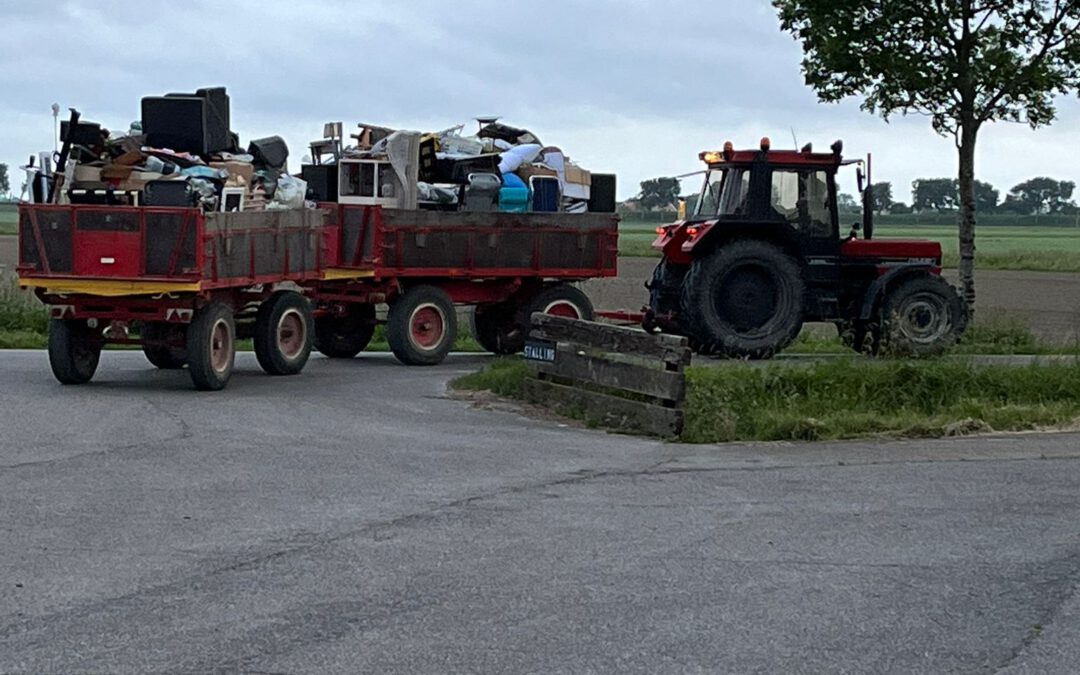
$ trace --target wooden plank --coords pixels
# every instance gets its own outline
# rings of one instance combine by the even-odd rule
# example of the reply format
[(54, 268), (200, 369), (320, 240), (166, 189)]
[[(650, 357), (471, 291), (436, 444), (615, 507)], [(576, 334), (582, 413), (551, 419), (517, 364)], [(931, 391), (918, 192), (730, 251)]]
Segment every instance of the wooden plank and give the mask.
[(666, 363), (680, 367), (690, 363), (690, 352), (686, 338), (669, 335), (648, 333), (639, 329), (578, 320), (538, 313), (534, 313), (531, 318), (531, 337), (553, 341), (573, 342), (606, 351), (645, 357), (654, 357)]
[(685, 375), (681, 372), (666, 371), (643, 365), (609, 360), (604, 357), (578, 353), (573, 350), (572, 345), (564, 344), (558, 346), (555, 362), (534, 362), (539, 371), (553, 376), (586, 382), (678, 403), (683, 400), (685, 392)]
[(621, 431), (636, 432), (667, 438), (677, 437), (682, 430), (683, 414), (680, 410), (624, 399), (539, 379), (527, 378), (524, 383), (524, 393), (527, 400), (565, 413), (571, 411), (584, 413), (587, 421), (594, 422), (605, 428)]

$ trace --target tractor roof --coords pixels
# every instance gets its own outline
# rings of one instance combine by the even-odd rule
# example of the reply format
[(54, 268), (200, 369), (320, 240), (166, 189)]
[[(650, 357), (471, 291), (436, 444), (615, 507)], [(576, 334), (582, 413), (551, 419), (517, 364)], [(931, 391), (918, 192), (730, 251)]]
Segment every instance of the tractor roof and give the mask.
[(803, 166), (834, 167), (857, 162), (858, 160), (843, 161), (842, 156), (842, 143), (838, 141), (832, 145), (832, 152), (824, 153), (814, 153), (809, 143), (801, 150), (772, 150), (768, 139), (763, 137), (760, 149), (750, 150), (735, 150), (730, 142), (726, 143), (722, 151), (703, 151), (698, 157), (712, 168), (721, 168), (725, 165), (749, 165), (761, 158), (772, 164)]

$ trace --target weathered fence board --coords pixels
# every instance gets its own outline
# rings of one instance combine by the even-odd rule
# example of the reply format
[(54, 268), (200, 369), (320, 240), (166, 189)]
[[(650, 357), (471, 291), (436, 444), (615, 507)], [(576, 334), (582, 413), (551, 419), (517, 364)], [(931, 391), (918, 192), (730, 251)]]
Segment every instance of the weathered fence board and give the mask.
[(681, 408), (686, 392), (684, 367), (691, 360), (686, 338), (648, 333), (640, 330), (536, 313), (532, 315), (531, 344), (526, 346), (526, 355), (532, 367), (533, 377), (525, 381), (525, 395), (530, 400), (562, 411), (585, 416), (587, 420), (608, 428), (674, 438), (681, 433), (684, 418)]
[(582, 321), (538, 313), (533, 313), (531, 336), (542, 339), (571, 342), (615, 353), (631, 353), (637, 356), (657, 358), (672, 366), (682, 366), (690, 363), (690, 352), (685, 338), (668, 335), (647, 333), (638, 329)]
[(674, 402), (682, 400), (685, 392), (685, 378), (682, 373), (643, 367), (638, 364), (614, 361), (584, 353), (578, 353), (570, 349), (558, 349), (555, 362), (551, 363), (535, 362), (539, 371), (552, 376), (586, 381), (603, 386)]
[(526, 379), (524, 388), (526, 399), (532, 402), (566, 412), (581, 411), (587, 420), (595, 422), (601, 426), (624, 431), (633, 431), (667, 438), (676, 436), (682, 431), (683, 413), (680, 409), (663, 407), (539, 379)]

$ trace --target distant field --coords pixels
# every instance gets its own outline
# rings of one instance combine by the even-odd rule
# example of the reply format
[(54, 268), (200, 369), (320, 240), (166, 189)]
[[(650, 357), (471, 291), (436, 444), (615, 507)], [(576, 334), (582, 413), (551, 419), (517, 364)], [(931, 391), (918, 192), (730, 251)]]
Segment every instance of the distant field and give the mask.
[[(987, 226), (977, 230), (977, 267), (986, 269), (1080, 272), (1080, 228), (1032, 226), (1018, 227)], [(958, 242), (955, 228), (940, 226), (879, 226), (875, 235), (881, 238), (914, 238), (940, 241), (944, 249), (946, 266), (954, 268), (958, 259)], [(623, 223), (620, 227), (620, 254), (625, 255), (655, 255), (649, 245), (655, 237), (655, 223)]]
[(0, 204), (0, 234), (15, 234), (17, 222), (17, 208), (15, 204), (6, 204)]

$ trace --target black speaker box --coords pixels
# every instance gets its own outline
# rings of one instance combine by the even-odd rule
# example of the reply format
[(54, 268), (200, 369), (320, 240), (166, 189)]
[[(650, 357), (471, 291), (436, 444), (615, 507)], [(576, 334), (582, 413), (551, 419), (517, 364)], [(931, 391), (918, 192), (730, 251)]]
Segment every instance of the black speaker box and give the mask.
[(163, 97), (147, 97), (142, 99), (142, 120), (144, 133), (150, 146), (203, 155), (236, 150), (235, 138), (230, 131), (230, 106), (225, 87), (200, 89), (193, 94), (170, 93)]
[(602, 174), (592, 173), (591, 178), (590, 198), (588, 205), (588, 212), (614, 213), (616, 209), (616, 174)]
[(307, 182), (309, 195), (317, 202), (338, 202), (338, 167), (334, 165), (303, 165), (301, 169), (301, 178)]
[(284, 140), (277, 135), (265, 138), (252, 140), (248, 147), (248, 153), (254, 156), (254, 164), (258, 167), (263, 166), (275, 169), (284, 169), (288, 156), (288, 149)]
[(147, 183), (143, 188), (143, 206), (152, 206), (191, 207), (195, 202), (195, 194), (190, 184), (185, 180), (154, 180)]

